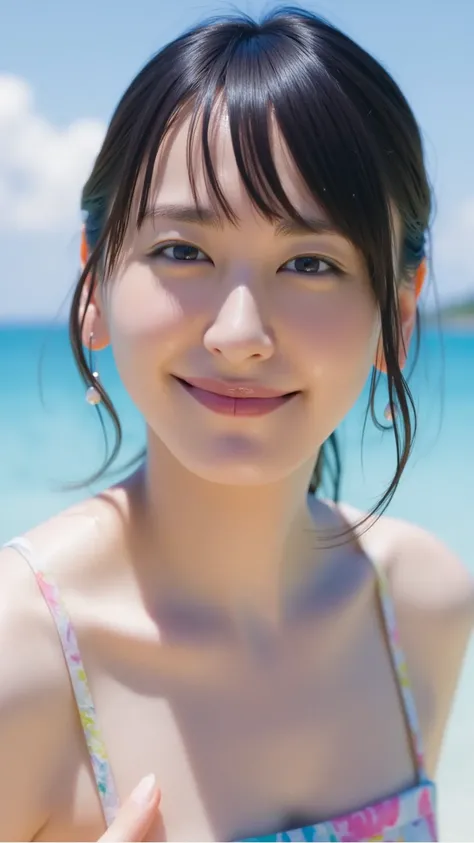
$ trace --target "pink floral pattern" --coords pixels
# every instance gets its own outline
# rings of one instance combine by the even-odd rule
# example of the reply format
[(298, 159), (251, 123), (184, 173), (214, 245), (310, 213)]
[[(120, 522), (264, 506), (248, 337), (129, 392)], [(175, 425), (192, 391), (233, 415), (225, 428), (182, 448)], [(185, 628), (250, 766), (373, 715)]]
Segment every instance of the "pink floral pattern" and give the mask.
[(392, 798), (333, 820), (268, 836), (251, 838), (242, 843), (260, 843), (260, 841), (277, 841), (281, 843), (288, 841), (326, 841), (362, 843), (372, 843), (376, 841), (423, 841), (427, 843), (433, 843), (437, 840), (436, 831), (434, 798), (435, 800), (434, 786), (431, 782), (414, 787)]
[[(388, 635), (388, 641), (401, 692), (414, 754), (418, 765), (419, 779), (418, 785), (393, 797), (332, 820), (263, 837), (248, 838), (244, 843), (262, 841), (326, 841), (364, 843), (375, 841), (424, 841), (430, 843), (437, 841), (435, 800), (435, 785), (425, 777), (422, 743), (415, 704), (409, 681), (407, 667), (398, 632), (394, 608), (390, 595), (388, 583), (383, 573), (378, 571), (380, 603)], [(56, 585), (40, 567), (28, 542), (23, 537), (7, 543), (24, 557), (32, 569), (56, 626), (70, 677), (106, 823), (110, 825), (119, 809), (119, 801), (104, 743), (101, 737), (96, 713), (73, 627)]]

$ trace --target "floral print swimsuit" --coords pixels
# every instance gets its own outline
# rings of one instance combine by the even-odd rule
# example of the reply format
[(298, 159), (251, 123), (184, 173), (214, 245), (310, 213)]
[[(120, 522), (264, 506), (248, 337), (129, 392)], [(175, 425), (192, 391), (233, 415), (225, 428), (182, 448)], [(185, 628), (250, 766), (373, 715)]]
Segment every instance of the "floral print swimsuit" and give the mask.
[[(377, 570), (382, 612), (387, 632), (387, 638), (395, 672), (397, 677), (418, 772), (418, 781), (415, 786), (396, 795), (353, 812), (312, 825), (261, 837), (250, 838), (242, 843), (253, 841), (380, 841), (437, 841), (435, 809), (435, 784), (425, 776), (420, 733), (414, 701), (408, 678), (405, 660), (398, 634), (393, 604), (384, 574)], [(48, 606), (58, 632), (79, 713), (106, 824), (110, 825), (116, 815), (120, 804), (105, 746), (101, 737), (96, 714), (75, 633), (57, 586), (42, 568), (29, 543), (23, 538), (17, 538), (5, 545), (17, 550), (31, 567), (40, 590)]]

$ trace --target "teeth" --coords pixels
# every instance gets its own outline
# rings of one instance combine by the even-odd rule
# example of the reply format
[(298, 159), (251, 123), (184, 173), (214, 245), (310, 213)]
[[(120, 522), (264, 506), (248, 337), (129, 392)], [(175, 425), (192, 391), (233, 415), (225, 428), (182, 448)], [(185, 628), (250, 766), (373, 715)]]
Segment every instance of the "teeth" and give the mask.
[(237, 388), (233, 388), (229, 389), (229, 394), (232, 396), (236, 395), (239, 396), (251, 396), (253, 393), (253, 389), (244, 387), (235, 387)]

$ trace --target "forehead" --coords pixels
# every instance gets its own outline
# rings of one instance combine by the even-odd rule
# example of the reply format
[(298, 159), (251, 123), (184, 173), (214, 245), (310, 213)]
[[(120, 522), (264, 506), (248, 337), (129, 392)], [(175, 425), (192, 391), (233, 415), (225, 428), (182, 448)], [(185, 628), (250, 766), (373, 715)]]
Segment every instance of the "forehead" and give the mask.
[[(158, 205), (193, 206), (195, 202), (189, 170), (190, 167), (198, 204), (203, 208), (214, 208), (218, 215), (224, 217), (221, 207), (216, 207), (215, 195), (208, 185), (209, 180), (203, 156), (202, 117), (198, 115), (191, 138), (192, 116), (190, 107), (184, 107), (163, 139), (154, 162), (152, 179), (147, 204), (148, 208)], [(230, 123), (225, 104), (221, 101), (214, 106), (208, 132), (208, 145), (214, 171), (220, 188), (238, 223), (241, 219), (259, 226), (262, 222), (262, 217), (249, 195), (239, 171), (233, 148)], [(275, 119), (269, 109), (269, 129), (268, 134), (271, 156), (281, 185), (294, 211), (304, 219), (332, 223), (317, 197), (311, 193), (301, 175)], [(392, 244), (394, 265), (398, 263), (403, 235), (403, 226), (400, 215), (394, 203), (390, 202), (392, 222)], [(137, 207), (141, 191), (142, 179), (139, 177), (133, 204)], [(270, 205), (275, 206), (279, 217), (278, 203), (270, 199)], [(353, 241), (350, 234), (342, 236), (349, 242)], [(281, 218), (287, 218), (286, 212), (281, 210)], [(263, 162), (258, 162), (261, 173)]]
[[(167, 134), (159, 150), (155, 161), (150, 200), (154, 204), (195, 204), (189, 173), (191, 167), (197, 195), (198, 204), (207, 207), (214, 204), (212, 193), (208, 187), (208, 176), (204, 162), (202, 135), (202, 118), (198, 117), (191, 140), (191, 114), (185, 113)], [(234, 153), (229, 119), (225, 105), (217, 103), (214, 109), (209, 127), (208, 142), (212, 163), (220, 188), (233, 211), (239, 217), (255, 210), (241, 177)], [(287, 146), (274, 118), (270, 115), (269, 136), (272, 158), (284, 191), (295, 210), (303, 216), (317, 216), (324, 219), (325, 214), (306, 186), (290, 154)]]

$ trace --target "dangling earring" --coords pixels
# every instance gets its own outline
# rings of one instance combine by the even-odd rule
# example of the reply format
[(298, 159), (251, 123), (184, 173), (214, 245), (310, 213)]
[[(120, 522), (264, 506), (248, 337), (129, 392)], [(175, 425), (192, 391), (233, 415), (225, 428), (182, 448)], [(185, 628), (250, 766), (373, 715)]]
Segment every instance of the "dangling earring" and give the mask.
[(384, 415), (385, 419), (389, 422), (393, 422), (397, 418), (398, 414), (398, 409), (397, 405), (393, 402), (393, 410), (389, 402), (386, 406), (384, 411)]
[[(93, 406), (99, 404), (102, 399), (99, 390), (94, 386), (89, 386), (86, 391), (86, 396), (85, 396), (87, 403)], [(89, 343), (89, 368), (92, 372), (92, 376), (97, 382), (99, 378), (99, 373), (96, 371), (92, 371), (93, 368), (92, 363), (92, 351), (93, 333), (91, 333)]]

